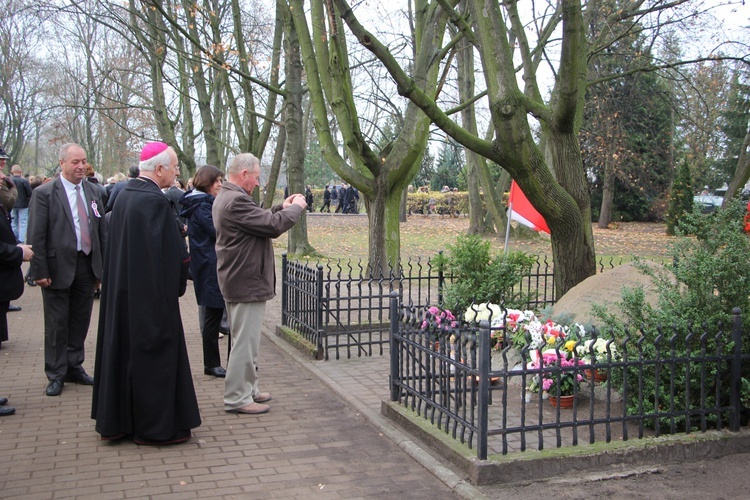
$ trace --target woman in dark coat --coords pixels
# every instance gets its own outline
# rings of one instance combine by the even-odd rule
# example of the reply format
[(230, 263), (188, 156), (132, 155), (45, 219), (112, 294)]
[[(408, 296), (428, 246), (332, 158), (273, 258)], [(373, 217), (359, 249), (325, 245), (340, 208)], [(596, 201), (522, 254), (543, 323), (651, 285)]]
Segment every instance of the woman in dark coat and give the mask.
[(204, 374), (217, 377), (225, 377), (226, 371), (221, 365), (219, 349), (219, 330), (225, 306), (224, 300), (218, 285), (215, 245), (216, 235), (211, 212), (214, 199), (222, 185), (222, 172), (214, 166), (205, 165), (196, 172), (193, 180), (194, 190), (181, 196), (180, 203), (183, 208), (180, 215), (186, 219), (191, 259), (190, 266), (197, 302), (203, 309), (200, 322), (203, 346)]
[[(19, 298), (24, 290), (24, 282), (21, 267), (22, 262), (30, 260), (33, 255), (30, 245), (16, 245), (16, 239), (12, 230), (8, 215), (15, 202), (15, 187), (10, 179), (4, 176), (0, 169), (0, 318), (0, 344), (8, 339), (8, 328), (6, 315), (10, 301)], [(0, 416), (12, 415), (15, 411), (14, 407), (6, 406), (8, 398), (0, 398)], [(0, 154), (5, 154), (0, 147)]]

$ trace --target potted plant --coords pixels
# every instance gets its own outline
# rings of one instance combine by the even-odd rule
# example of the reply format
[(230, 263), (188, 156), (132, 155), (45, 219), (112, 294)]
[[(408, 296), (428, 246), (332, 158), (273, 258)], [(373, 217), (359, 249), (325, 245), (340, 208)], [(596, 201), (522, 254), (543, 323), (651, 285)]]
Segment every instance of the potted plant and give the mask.
[(523, 329), (523, 325), (531, 319), (536, 317), (532, 311), (524, 311), (513, 309), (504, 309), (499, 305), (488, 302), (470, 305), (464, 313), (464, 321), (467, 323), (478, 323), (482, 321), (488, 321), (490, 325), (491, 335), (491, 347), (496, 350), (501, 350), (506, 347), (505, 342), (506, 338), (512, 341), (516, 336), (517, 333)]
[[(540, 371), (537, 375), (532, 378), (529, 388), (530, 392), (537, 392), (540, 388), (545, 391), (552, 406), (558, 406), (562, 408), (572, 407), (576, 389), (583, 379), (582, 375), (573, 369), (579, 362), (578, 358), (568, 359), (566, 352), (550, 351), (542, 353), (540, 369), (539, 361), (533, 361), (530, 365), (530, 369)], [(559, 367), (561, 371), (545, 369), (551, 367)]]
[(593, 366), (585, 371), (587, 376), (596, 381), (607, 381), (607, 371), (597, 369), (596, 365), (610, 362), (610, 360), (615, 360), (619, 359), (619, 354), (613, 341), (602, 338), (584, 340), (586, 341), (576, 347), (576, 353), (586, 365), (591, 365)]
[(441, 331), (445, 331), (451, 328), (456, 328), (458, 323), (452, 312), (447, 309), (443, 310), (436, 306), (431, 306), (426, 311), (420, 328), (423, 330), (430, 328), (433, 335), (432, 341), (433, 341), (435, 350), (439, 350)]

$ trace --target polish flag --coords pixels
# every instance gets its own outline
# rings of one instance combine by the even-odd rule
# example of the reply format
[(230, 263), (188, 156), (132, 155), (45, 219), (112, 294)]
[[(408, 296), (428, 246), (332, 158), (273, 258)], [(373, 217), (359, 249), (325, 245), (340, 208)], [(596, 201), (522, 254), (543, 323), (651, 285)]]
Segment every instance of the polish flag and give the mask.
[(550, 235), (550, 231), (543, 217), (531, 204), (515, 181), (512, 181), (509, 198), (509, 205), (508, 216), (510, 220), (514, 220), (536, 231), (543, 231)]

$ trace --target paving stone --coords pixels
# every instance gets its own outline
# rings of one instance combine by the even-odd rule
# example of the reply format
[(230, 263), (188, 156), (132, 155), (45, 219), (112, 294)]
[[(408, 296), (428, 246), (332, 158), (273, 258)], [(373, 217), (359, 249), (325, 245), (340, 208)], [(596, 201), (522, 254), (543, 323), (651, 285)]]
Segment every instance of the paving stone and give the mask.
[[(261, 389), (273, 393), (270, 413), (258, 416), (229, 414), (223, 411), (223, 381), (202, 374), (202, 352), (194, 294), (191, 284), (180, 302), (185, 334), (203, 425), (194, 430), (194, 438), (186, 444), (160, 447), (139, 446), (127, 441), (113, 443), (100, 441), (90, 417), (91, 387), (66, 384), (60, 397), (51, 398), (44, 395), (43, 320), (40, 289), (30, 287), (17, 302), (24, 311), (8, 315), (10, 338), (0, 349), (0, 396), (9, 397), (17, 415), (0, 418), (0, 498), (48, 499), (59, 498), (133, 498), (156, 497), (160, 499), (219, 498), (258, 498), (341, 499), (389, 497), (394, 492), (403, 497), (453, 498), (457, 495), (363, 418), (361, 411), (339, 397), (295, 359), (264, 337), (261, 342), (260, 371)], [(388, 359), (357, 359), (313, 363), (338, 373), (347, 389), (379, 411), (380, 400), (387, 396), (387, 373), (380, 373)], [(85, 369), (92, 374), (100, 303), (95, 302), (86, 348)], [(347, 381), (363, 367), (367, 377), (360, 382)], [(226, 353), (226, 338), (220, 341), (223, 360)], [(267, 319), (266, 328), (276, 328), (273, 318)], [(269, 307), (279, 308), (279, 297)], [(372, 389), (368, 384), (386, 384)]]

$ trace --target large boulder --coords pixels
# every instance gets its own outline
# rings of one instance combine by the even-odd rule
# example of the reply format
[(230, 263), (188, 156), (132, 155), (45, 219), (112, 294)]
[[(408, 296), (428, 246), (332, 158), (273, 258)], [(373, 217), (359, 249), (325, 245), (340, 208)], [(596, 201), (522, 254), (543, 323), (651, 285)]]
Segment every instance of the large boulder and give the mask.
[(613, 305), (622, 300), (622, 289), (627, 288), (631, 289), (640, 286), (644, 288), (646, 302), (655, 305), (659, 302), (656, 290), (649, 277), (643, 274), (633, 264), (623, 264), (612, 269), (588, 278), (570, 290), (554, 305), (552, 315), (556, 319), (563, 318), (586, 325), (596, 325), (598, 322), (591, 312), (592, 303), (606, 307), (609, 312), (622, 319), (618, 308)]

